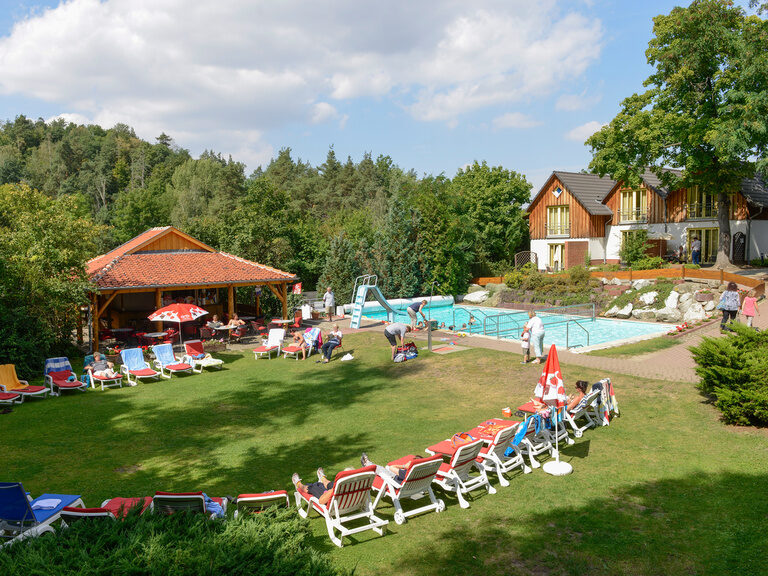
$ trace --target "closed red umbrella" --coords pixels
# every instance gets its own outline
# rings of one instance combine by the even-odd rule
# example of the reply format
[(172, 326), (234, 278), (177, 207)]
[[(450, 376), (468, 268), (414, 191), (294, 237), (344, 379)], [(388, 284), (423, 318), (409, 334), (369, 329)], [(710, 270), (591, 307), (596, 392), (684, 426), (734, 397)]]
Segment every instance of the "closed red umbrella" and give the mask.
[(550, 406), (550, 412), (555, 424), (555, 448), (556, 460), (545, 463), (543, 467), (544, 471), (552, 475), (564, 475), (572, 472), (572, 467), (568, 462), (560, 462), (558, 440), (558, 433), (559, 411), (567, 405), (567, 399), (564, 382), (560, 368), (559, 361), (555, 344), (552, 344), (542, 373), (534, 391), (534, 398)]
[(181, 323), (192, 321), (208, 313), (207, 311), (193, 304), (181, 303), (175, 303), (158, 309), (147, 318), (152, 321), (160, 321), (179, 322), (180, 343), (182, 341), (181, 328)]

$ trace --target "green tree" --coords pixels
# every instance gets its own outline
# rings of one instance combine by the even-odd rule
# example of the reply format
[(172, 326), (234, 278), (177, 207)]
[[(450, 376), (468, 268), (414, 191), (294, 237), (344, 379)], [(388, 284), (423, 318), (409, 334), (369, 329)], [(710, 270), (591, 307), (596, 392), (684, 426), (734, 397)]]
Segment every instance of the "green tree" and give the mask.
[(422, 264), (417, 243), (417, 233), (419, 222), (418, 213), (412, 209), (404, 196), (399, 193), (391, 198), (385, 226), (377, 232), (374, 250), (378, 260), (375, 266), (383, 292), (388, 298), (406, 298), (416, 296), (423, 283)]
[[(694, 0), (687, 8), (674, 8), (670, 14), (654, 17), (654, 38), (650, 41), (646, 56), (655, 71), (644, 83), (646, 91), (626, 98), (618, 115), (606, 126), (587, 140), (594, 156), (589, 168), (601, 175), (606, 174), (631, 186), (639, 186), (641, 173), (649, 165), (668, 187), (697, 187), (705, 193), (716, 196), (720, 234), (717, 267), (728, 265), (730, 250), (729, 194), (738, 191), (743, 178), (754, 176), (758, 164), (765, 164), (768, 131), (768, 23), (757, 17), (746, 17), (742, 9), (727, 0)], [(674, 173), (662, 171), (665, 166), (683, 168), (683, 176), (679, 180)]]
[(343, 304), (347, 298), (351, 296), (355, 280), (360, 274), (360, 269), (356, 257), (354, 247), (342, 232), (331, 240), (322, 273), (317, 284), (318, 293), (324, 292), (325, 288), (331, 286), (336, 296), (338, 304)]
[(650, 246), (648, 242), (647, 230), (636, 230), (624, 235), (619, 254), (621, 261), (631, 266), (634, 263), (646, 257), (646, 252)]

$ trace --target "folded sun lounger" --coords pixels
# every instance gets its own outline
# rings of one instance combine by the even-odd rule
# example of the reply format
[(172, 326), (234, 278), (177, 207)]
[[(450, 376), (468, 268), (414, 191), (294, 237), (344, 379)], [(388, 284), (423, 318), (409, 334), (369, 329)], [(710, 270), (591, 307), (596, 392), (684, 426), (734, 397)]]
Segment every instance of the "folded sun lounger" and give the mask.
[(66, 525), (70, 525), (74, 522), (84, 519), (89, 519), (110, 518), (113, 520), (124, 518), (129, 511), (135, 508), (140, 508), (139, 513), (140, 515), (152, 504), (152, 497), (141, 497), (139, 498), (114, 498), (105, 500), (100, 507), (94, 508), (86, 508), (66, 507), (62, 510), (61, 515), (62, 522)]
[(290, 508), (290, 501), (286, 490), (279, 490), (261, 493), (243, 494), (238, 495), (235, 501), (235, 506), (234, 517), (237, 518), (240, 513), (259, 513), (268, 508), (275, 506)]
[[(152, 500), (152, 510), (154, 513), (169, 514), (180, 511), (185, 511), (198, 512), (208, 515), (213, 519), (220, 515), (215, 512), (211, 512), (206, 505), (206, 495), (202, 492), (173, 493), (171, 492), (157, 492)], [(225, 513), (228, 501), (224, 498), (220, 498), (212, 497), (211, 500), (220, 506)]]

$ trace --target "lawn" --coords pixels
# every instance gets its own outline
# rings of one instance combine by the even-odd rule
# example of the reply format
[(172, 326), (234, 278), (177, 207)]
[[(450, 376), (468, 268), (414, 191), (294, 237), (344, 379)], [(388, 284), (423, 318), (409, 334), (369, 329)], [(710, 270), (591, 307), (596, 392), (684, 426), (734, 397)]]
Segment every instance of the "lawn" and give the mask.
[(595, 350), (587, 353), (588, 355), (604, 357), (628, 357), (651, 353), (678, 345), (680, 343), (677, 339), (667, 336), (659, 337), (614, 347)]
[[(469, 428), (529, 398), (541, 367), (519, 365), (519, 355), (478, 349), (441, 356), (423, 353), (417, 360), (395, 365), (389, 361), (389, 347), (381, 334), (360, 333), (347, 336), (344, 347), (356, 360), (322, 365), (310, 360), (254, 360), (253, 355), (228, 354), (225, 370), (102, 392), (94, 391), (25, 404), (0, 418), (3, 480), (21, 480), (34, 495), (44, 491), (82, 493), (87, 505), (98, 505), (104, 498), (200, 489), (215, 496), (288, 487), (294, 470), (311, 482), (319, 465), (329, 473), (359, 464), (361, 450), (380, 463), (407, 454), (420, 454), (427, 445)], [(514, 474), (508, 489), (498, 486), (496, 495), (478, 494), (467, 511), (459, 508), (454, 497), (442, 494), (447, 511), (413, 518), (400, 527), (391, 522), (384, 537), (366, 533), (339, 550), (329, 542), (322, 519), (310, 519), (317, 549), (328, 551), (338, 565), (356, 569), (356, 574), (682, 574), (765, 573), (768, 506), (768, 437), (763, 430), (726, 427), (692, 385), (611, 375), (623, 415), (610, 426), (589, 431), (562, 455), (575, 466), (573, 475), (556, 479), (536, 470), (530, 475)], [(596, 380), (607, 375), (574, 366), (562, 366), (568, 387), (576, 379)], [(379, 511), (391, 520), (393, 507), (388, 502)]]

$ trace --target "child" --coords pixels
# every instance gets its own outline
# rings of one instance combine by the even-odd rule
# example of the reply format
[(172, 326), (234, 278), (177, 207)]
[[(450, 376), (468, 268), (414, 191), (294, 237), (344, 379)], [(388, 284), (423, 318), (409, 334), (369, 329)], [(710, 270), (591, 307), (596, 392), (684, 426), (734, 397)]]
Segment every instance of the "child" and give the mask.
[(760, 315), (754, 290), (751, 290), (744, 298), (741, 305), (741, 314), (746, 317), (746, 325), (750, 327), (752, 326), (754, 315)]
[(529, 362), (530, 356), (530, 335), (527, 323), (524, 327), (523, 332), (521, 335), (521, 343), (523, 355), (523, 359), (520, 363), (525, 364)]

